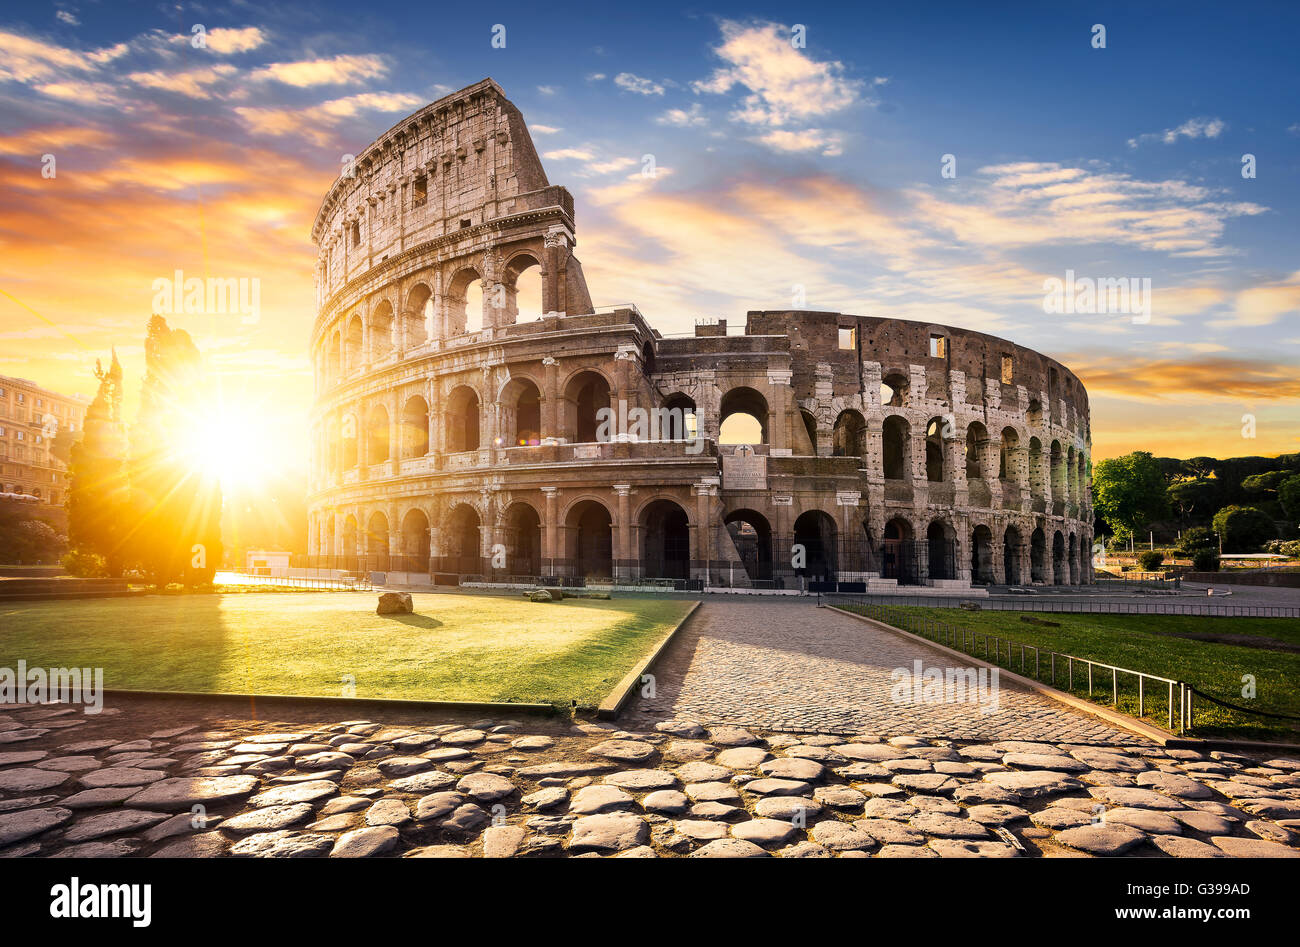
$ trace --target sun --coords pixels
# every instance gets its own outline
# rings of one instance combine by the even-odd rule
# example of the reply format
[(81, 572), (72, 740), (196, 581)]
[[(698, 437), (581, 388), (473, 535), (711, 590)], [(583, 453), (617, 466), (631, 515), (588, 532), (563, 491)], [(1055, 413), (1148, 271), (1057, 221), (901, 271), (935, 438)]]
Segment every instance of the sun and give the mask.
[(264, 413), (252, 405), (225, 402), (204, 409), (189, 420), (187, 432), (178, 446), (178, 452), (191, 467), (218, 478), (225, 490), (247, 490), (265, 485), (274, 472), (279, 452), (264, 423)]

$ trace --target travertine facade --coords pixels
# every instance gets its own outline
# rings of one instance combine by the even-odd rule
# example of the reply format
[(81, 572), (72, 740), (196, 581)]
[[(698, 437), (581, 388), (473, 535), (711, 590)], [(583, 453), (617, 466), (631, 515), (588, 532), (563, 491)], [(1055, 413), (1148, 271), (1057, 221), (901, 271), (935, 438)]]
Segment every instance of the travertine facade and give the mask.
[[(664, 338), (633, 306), (594, 309), (577, 259), (572, 196), (547, 180), (520, 114), (489, 79), (412, 114), (357, 157), (354, 175), (335, 182), (316, 219), (319, 313), (312, 340), (319, 396), (314, 416), (309, 549), (313, 555), (393, 560), (391, 568), (431, 575), (564, 576), (691, 579), (740, 586), (791, 584), (794, 575), (870, 588), (895, 583), (958, 587), (973, 583), (1076, 583), (1090, 580), (1091, 523), (1088, 402), (1083, 386), (1062, 364), (1009, 342), (960, 328), (824, 312), (749, 312), (743, 334), (728, 334), (726, 322), (699, 325), (691, 338)], [(534, 266), (541, 272), (542, 316), (517, 322), (517, 280)], [(635, 421), (638, 409), (664, 413), (663, 430), (601, 430), (602, 408)], [(735, 418), (748, 415), (750, 447), (736, 447)], [(469, 285), (482, 284), (482, 313), (465, 311)]]

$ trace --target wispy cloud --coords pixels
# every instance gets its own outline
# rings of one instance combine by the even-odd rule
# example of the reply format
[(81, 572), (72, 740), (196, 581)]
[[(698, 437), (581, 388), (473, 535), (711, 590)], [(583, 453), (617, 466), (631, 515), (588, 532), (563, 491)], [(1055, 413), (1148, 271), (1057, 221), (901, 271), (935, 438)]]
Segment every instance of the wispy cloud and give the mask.
[(1226, 121), (1216, 118), (1192, 118), (1180, 125), (1157, 133), (1147, 133), (1128, 139), (1128, 147), (1136, 149), (1142, 143), (1157, 141), (1167, 144), (1174, 144), (1181, 138), (1194, 139), (1201, 138), (1214, 139), (1219, 137), (1227, 127)]

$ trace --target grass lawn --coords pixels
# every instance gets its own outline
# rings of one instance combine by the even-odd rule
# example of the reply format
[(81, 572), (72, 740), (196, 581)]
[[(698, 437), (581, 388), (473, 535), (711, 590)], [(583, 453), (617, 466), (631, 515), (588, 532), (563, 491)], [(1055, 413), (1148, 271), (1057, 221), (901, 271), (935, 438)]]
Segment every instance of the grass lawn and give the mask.
[[(885, 621), (953, 646), (944, 633), (935, 634), (935, 623), (976, 633), (965, 649), (959, 635), (955, 647), (984, 658), (986, 634), (1000, 639), (1000, 665), (1020, 673), (1020, 643), (1186, 682), (1215, 697), (1241, 706), (1300, 716), (1300, 653), (1181, 636), (1231, 636), (1275, 648), (1280, 643), (1300, 646), (1300, 621), (1289, 619), (1218, 618), (1172, 616), (1035, 613), (887, 606)], [(1300, 742), (1300, 721), (1274, 720), (1227, 709), (1198, 698), (1195, 702), (1194, 735)], [(1159, 726), (1168, 726), (1167, 684), (1147, 683), (1144, 717)], [(1137, 679), (1119, 676), (1119, 710), (1137, 715)], [(1092, 699), (1107, 706), (1111, 703), (1112, 677), (1108, 670), (1095, 669)], [(1088, 697), (1087, 668), (1075, 663), (1073, 693)], [(1254, 676), (1256, 697), (1242, 697), (1244, 675)], [(1058, 658), (1056, 687), (1067, 690), (1065, 663)], [(1050, 684), (1049, 661), (1045, 654), (1040, 660), (1039, 679)], [(1021, 615), (1060, 624), (1052, 628), (1020, 621)], [(1027, 650), (1025, 676), (1034, 677), (1033, 652)], [(1008, 661), (1006, 640), (1016, 642)], [(868, 615), (866, 607), (854, 606), (850, 609)]]
[(148, 690), (342, 696), (347, 675), (355, 679), (355, 696), (418, 699), (597, 704), (646, 652), (683, 617), (691, 602), (648, 598), (531, 603), (522, 598), (416, 593), (414, 615), (376, 616), (376, 595), (346, 592), (166, 595), (0, 605), (0, 666), (14, 667), (19, 659), (40, 667), (103, 667), (105, 688)]

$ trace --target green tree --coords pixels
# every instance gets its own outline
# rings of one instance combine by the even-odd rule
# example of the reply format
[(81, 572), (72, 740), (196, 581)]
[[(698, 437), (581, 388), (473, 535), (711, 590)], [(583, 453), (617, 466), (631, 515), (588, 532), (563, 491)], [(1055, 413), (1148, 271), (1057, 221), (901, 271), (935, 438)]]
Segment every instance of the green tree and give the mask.
[(1113, 530), (1139, 531), (1145, 525), (1168, 514), (1169, 502), (1166, 492), (1166, 484), (1159, 462), (1148, 452), (1138, 451), (1120, 457), (1106, 459), (1095, 465), (1093, 476), (1094, 505), (1097, 512)]
[(4, 498), (0, 502), (0, 560), (7, 564), (26, 564), (49, 563), (57, 560), (65, 544), (65, 539), (47, 522), (39, 517), (40, 507), (35, 502)]
[(1212, 530), (1205, 527), (1194, 527), (1182, 533), (1177, 549), (1184, 556), (1191, 557), (1198, 552), (1207, 550), (1217, 553), (1218, 545), (1218, 539)]
[(1203, 478), (1185, 480), (1171, 484), (1167, 490), (1168, 499), (1180, 517), (1188, 517), (1198, 508), (1203, 510), (1212, 503), (1218, 488), (1212, 480)]
[(1247, 492), (1254, 495), (1267, 495), (1276, 491), (1281, 482), (1295, 475), (1294, 471), (1284, 470), (1276, 470), (1250, 476), (1243, 479), (1241, 484), (1243, 489)]
[(1229, 506), (1217, 511), (1212, 522), (1213, 529), (1222, 537), (1223, 551), (1228, 552), (1248, 553), (1258, 551), (1266, 541), (1276, 536), (1276, 531), (1272, 519), (1263, 511), (1253, 507)]
[(1278, 484), (1277, 491), (1278, 499), (1287, 515), (1295, 519), (1300, 519), (1300, 475), (1294, 475)]
[(125, 534), (130, 511), (125, 466), (125, 442), (121, 423), (122, 371), (115, 354), (106, 372), (97, 361), (95, 374), (99, 381), (98, 391), (87, 412), (81, 437), (69, 445), (70, 483), (66, 501), (69, 539), (75, 562), (101, 561), (105, 572), (112, 576), (121, 576), (126, 564)]
[(145, 346), (146, 373), (141, 392), (140, 412), (131, 431), (130, 479), (134, 526), (131, 544), (143, 571), (159, 586), (179, 580), (188, 586), (209, 582), (222, 558), (220, 523), (222, 504), (221, 487), (213, 472), (199, 469), (181, 446), (192, 440), (195, 427), (203, 423), (206, 388), (200, 355), (187, 332), (170, 329), (162, 317), (155, 315), (150, 319)]

